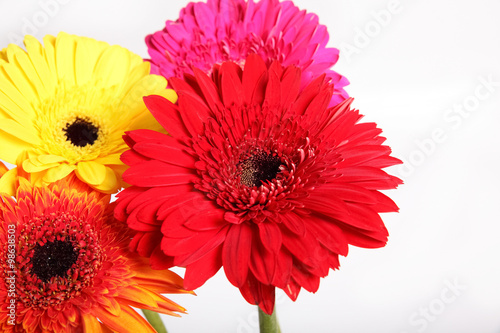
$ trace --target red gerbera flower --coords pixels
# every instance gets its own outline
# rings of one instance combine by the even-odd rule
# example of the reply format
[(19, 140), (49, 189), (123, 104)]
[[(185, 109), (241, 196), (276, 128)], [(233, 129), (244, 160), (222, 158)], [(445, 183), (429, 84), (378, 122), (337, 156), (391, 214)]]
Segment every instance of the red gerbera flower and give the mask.
[(159, 293), (184, 293), (182, 279), (171, 271), (152, 271), (148, 260), (128, 250), (131, 233), (126, 225), (114, 219), (112, 214), (114, 205), (108, 205), (109, 197), (90, 190), (88, 186), (74, 179), (63, 179), (47, 187), (33, 188), (29, 181), (21, 178), (16, 198), (1, 195), (0, 202), (0, 321), (0, 331), (5, 332), (127, 332), (156, 332), (131, 306), (142, 308), (172, 315), (185, 310)]
[(391, 148), (381, 145), (385, 141), (375, 123), (358, 123), (361, 117), (357, 111), (350, 109), (351, 99), (333, 108), (327, 108), (334, 88), (321, 76), (300, 92), (301, 71), (295, 66), (284, 68), (276, 61), (268, 69), (260, 56), (252, 55), (246, 59), (244, 70), (231, 61), (214, 68), (212, 80), (198, 69), (184, 81), (177, 79), (171, 81), (179, 96), (178, 106), (158, 96), (146, 96), (146, 105), (171, 136), (148, 130), (138, 130), (127, 133), (125, 138), (131, 149), (122, 155), (123, 161), (131, 167), (124, 173), (124, 180), (133, 186), (120, 193), (115, 214), (137, 232), (130, 246), (142, 255), (149, 256), (156, 269), (173, 265), (186, 266), (185, 287), (190, 290), (199, 287), (223, 266), (228, 280), (239, 289), (249, 303), (256, 304), (269, 315), (273, 311), (275, 287), (282, 288), (293, 301), (302, 287), (311, 292), (317, 291), (320, 279), (339, 266), (338, 255), (347, 255), (348, 244), (369, 248), (381, 247), (386, 244), (388, 233), (378, 213), (399, 210), (391, 200), (376, 190), (394, 188), (402, 182), (381, 169), (401, 162), (390, 156)]

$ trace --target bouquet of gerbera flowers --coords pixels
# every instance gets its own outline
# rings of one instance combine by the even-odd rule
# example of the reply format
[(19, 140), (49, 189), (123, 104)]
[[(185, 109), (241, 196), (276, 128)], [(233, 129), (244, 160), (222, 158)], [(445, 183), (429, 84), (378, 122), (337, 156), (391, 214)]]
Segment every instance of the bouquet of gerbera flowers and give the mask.
[[(0, 52), (0, 158), (16, 166), (10, 169), (0, 167), (0, 225), (1, 251), (0, 320), (1, 331), (54, 332), (141, 332), (162, 329), (156, 313), (175, 315), (186, 310), (160, 294), (165, 293), (191, 293), (223, 268), (229, 282), (238, 288), (246, 301), (259, 307), (262, 332), (279, 332), (275, 311), (275, 288), (280, 288), (295, 302), (301, 289), (316, 293), (322, 277), (339, 267), (339, 255), (346, 256), (350, 245), (374, 249), (386, 245), (388, 233), (378, 213), (398, 211), (396, 204), (379, 190), (394, 189), (401, 181), (381, 170), (397, 163), (375, 123), (362, 123), (344, 88), (349, 82), (331, 69), (338, 59), (338, 50), (327, 47), (328, 33), (316, 15), (299, 10), (291, 1), (265, 0), (209, 0), (205, 3), (190, 3), (175, 21), (167, 21), (164, 29), (146, 37), (151, 59), (145, 60), (125, 49), (87, 38), (60, 33), (57, 37), (45, 36), (43, 45), (31, 36), (25, 38), (26, 51), (13, 45)], [(186, 268), (184, 280), (168, 269), (175, 266)], [(115, 203), (109, 196), (123, 188)], [(131, 306), (143, 309), (147, 322)]]

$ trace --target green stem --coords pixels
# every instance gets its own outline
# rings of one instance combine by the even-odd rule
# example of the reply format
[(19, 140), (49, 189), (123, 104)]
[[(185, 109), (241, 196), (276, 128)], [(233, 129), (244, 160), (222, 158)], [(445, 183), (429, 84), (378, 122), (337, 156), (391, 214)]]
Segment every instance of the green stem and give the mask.
[(271, 316), (265, 313), (258, 307), (259, 318), (260, 332), (261, 333), (281, 333), (281, 332), (278, 321), (276, 315), (276, 305), (275, 308)]
[(168, 333), (166, 328), (159, 314), (156, 312), (148, 310), (142, 309), (142, 311), (148, 321), (155, 330), (159, 333)]

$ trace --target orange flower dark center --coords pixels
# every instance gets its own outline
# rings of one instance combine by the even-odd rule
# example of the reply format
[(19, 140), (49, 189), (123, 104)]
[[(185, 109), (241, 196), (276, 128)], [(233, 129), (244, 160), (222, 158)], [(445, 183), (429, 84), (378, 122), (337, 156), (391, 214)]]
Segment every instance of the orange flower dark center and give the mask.
[(270, 154), (262, 151), (258, 151), (246, 159), (239, 163), (240, 171), (240, 180), (243, 185), (250, 186), (259, 186), (266, 182), (274, 179), (280, 171), (280, 167), (282, 163), (279, 157), (275, 154)]
[(99, 129), (94, 124), (89, 121), (80, 118), (76, 118), (73, 123), (67, 123), (65, 129), (64, 129), (67, 141), (69, 141), (74, 145), (80, 147), (84, 147), (89, 144), (91, 145), (97, 140), (98, 136)]
[(67, 275), (67, 271), (76, 263), (79, 255), (71, 241), (63, 241), (57, 240), (53, 242), (48, 242), (41, 246), (37, 244), (34, 250), (33, 256), (31, 260), (32, 266), (31, 273), (36, 274), (38, 278), (44, 282), (48, 282), (54, 276), (64, 277)]

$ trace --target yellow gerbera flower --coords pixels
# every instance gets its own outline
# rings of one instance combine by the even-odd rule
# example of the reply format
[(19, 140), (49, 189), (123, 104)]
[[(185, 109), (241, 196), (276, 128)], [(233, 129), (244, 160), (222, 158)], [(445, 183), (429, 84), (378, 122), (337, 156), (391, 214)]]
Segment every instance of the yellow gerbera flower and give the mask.
[[(12, 44), (0, 52), (0, 159), (11, 163), (22, 162), (22, 168), (31, 175), (31, 182), (37, 187), (57, 181), (72, 173), (95, 189), (105, 193), (113, 193), (123, 186), (121, 175), (126, 168), (120, 160), (120, 154), (128, 148), (121, 138), (125, 131), (143, 128), (157, 130), (161, 128), (145, 107), (141, 97), (149, 95), (162, 95), (174, 103), (177, 98), (175, 91), (166, 88), (167, 82), (163, 77), (149, 74), (150, 64), (137, 55), (121, 47), (83, 37), (60, 33), (57, 37), (45, 35), (43, 47), (33, 36), (26, 36), (24, 42), (27, 51)], [(12, 182), (16, 177), (18, 168), (13, 168), (0, 180), (0, 192), (6, 192), (12, 195)], [(25, 159), (17, 161), (22, 152)]]

